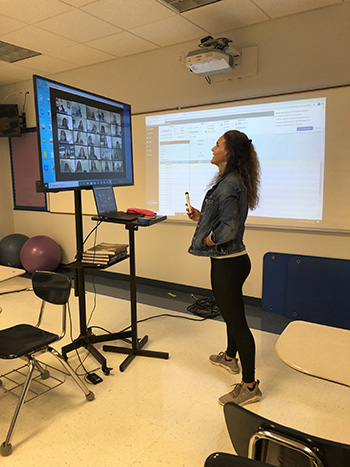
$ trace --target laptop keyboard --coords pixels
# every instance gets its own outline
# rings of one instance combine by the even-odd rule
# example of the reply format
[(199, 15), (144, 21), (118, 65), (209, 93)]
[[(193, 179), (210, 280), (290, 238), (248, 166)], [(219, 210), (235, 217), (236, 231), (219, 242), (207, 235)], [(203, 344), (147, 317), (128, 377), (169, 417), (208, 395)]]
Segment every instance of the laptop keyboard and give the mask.
[(125, 219), (130, 220), (139, 218), (138, 217), (138, 215), (133, 214), (122, 211), (117, 211), (112, 217), (119, 219)]

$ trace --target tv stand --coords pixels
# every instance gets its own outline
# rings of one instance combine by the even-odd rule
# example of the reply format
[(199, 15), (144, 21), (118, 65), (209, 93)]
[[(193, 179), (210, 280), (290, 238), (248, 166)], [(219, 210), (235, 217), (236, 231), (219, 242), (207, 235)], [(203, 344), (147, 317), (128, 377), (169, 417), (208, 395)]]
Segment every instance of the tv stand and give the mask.
[[(137, 311), (136, 288), (135, 245), (135, 241), (134, 234), (140, 225), (137, 220), (133, 221), (117, 220), (105, 220), (102, 222), (111, 222), (125, 225), (125, 227), (129, 232), (129, 255), (117, 261), (118, 262), (129, 258), (130, 268), (130, 295), (131, 317), (131, 330), (109, 334), (105, 334), (96, 336), (92, 333), (91, 328), (87, 328), (86, 317), (85, 284), (85, 280), (84, 269), (93, 268), (97, 266), (82, 263), (83, 243), (82, 208), (81, 195), (81, 190), (74, 190), (75, 204), (75, 216), (76, 238), (77, 254), (76, 261), (66, 266), (74, 269), (75, 294), (78, 298), (79, 304), (79, 314), (80, 336), (71, 343), (62, 348), (62, 354), (67, 360), (67, 353), (82, 347), (85, 347), (100, 364), (102, 370), (105, 375), (109, 374), (112, 368), (108, 366), (106, 358), (92, 345), (96, 343), (129, 338), (131, 337), (131, 347), (125, 347), (104, 345), (102, 350), (118, 353), (128, 354), (128, 356), (122, 363), (119, 368), (122, 373), (136, 356), (142, 356), (167, 359), (169, 358), (169, 354), (165, 352), (161, 352), (142, 349), (148, 340), (148, 335), (139, 340), (137, 332)], [(166, 216), (158, 216), (147, 224), (142, 224), (142, 228), (165, 220)], [(100, 221), (99, 217), (92, 220)]]

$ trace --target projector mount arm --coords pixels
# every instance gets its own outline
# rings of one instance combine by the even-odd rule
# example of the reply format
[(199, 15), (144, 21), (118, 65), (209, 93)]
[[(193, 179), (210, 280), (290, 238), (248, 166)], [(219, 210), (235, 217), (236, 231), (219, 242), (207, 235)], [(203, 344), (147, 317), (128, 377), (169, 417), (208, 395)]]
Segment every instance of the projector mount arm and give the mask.
[(238, 50), (234, 48), (229, 46), (229, 45), (232, 41), (231, 39), (223, 37), (217, 38), (216, 39), (211, 36), (207, 36), (202, 39), (201, 40), (199, 45), (197, 46), (200, 48), (206, 48), (220, 50), (225, 51), (225, 52), (230, 54), (234, 57), (240, 57), (242, 53)]
[(232, 40), (224, 37), (215, 39), (211, 36), (206, 36), (205, 38), (201, 39), (201, 41), (198, 47), (209, 47), (215, 49), (223, 50), (227, 47), (229, 42), (232, 42)]

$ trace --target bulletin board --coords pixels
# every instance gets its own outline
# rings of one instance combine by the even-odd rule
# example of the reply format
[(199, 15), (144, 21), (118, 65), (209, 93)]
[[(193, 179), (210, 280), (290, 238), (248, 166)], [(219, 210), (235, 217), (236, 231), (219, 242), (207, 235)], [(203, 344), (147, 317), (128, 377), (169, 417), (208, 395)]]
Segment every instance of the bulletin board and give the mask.
[(47, 202), (46, 193), (36, 193), (36, 181), (40, 179), (40, 175), (38, 149), (37, 134), (36, 128), (31, 128), (24, 131), (20, 137), (9, 138), (10, 146), (11, 163), (13, 187), (14, 210), (36, 210), (47, 211)]

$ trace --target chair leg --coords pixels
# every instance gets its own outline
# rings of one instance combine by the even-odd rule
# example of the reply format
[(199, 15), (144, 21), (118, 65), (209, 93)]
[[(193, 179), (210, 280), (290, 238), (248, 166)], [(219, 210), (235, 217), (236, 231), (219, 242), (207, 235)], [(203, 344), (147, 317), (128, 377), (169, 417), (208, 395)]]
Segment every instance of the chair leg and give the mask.
[(48, 379), (50, 377), (50, 373), (47, 369), (45, 370), (39, 362), (35, 359), (34, 358), (35, 366), (35, 367), (39, 372), (42, 379)]
[(11, 441), (14, 429), (20, 412), (25, 400), (27, 394), (29, 389), (35, 367), (35, 362), (33, 358), (29, 358), (29, 369), (22, 391), (16, 408), (8, 431), (6, 439), (0, 447), (0, 452), (2, 456), (9, 456), (12, 452), (12, 448)]
[(75, 382), (85, 394), (87, 400), (90, 401), (94, 400), (94, 393), (88, 389), (85, 385), (76, 374), (68, 363), (60, 353), (53, 348), (51, 347), (47, 347), (48, 351), (52, 354), (59, 360), (62, 365), (68, 372), (72, 377)]

